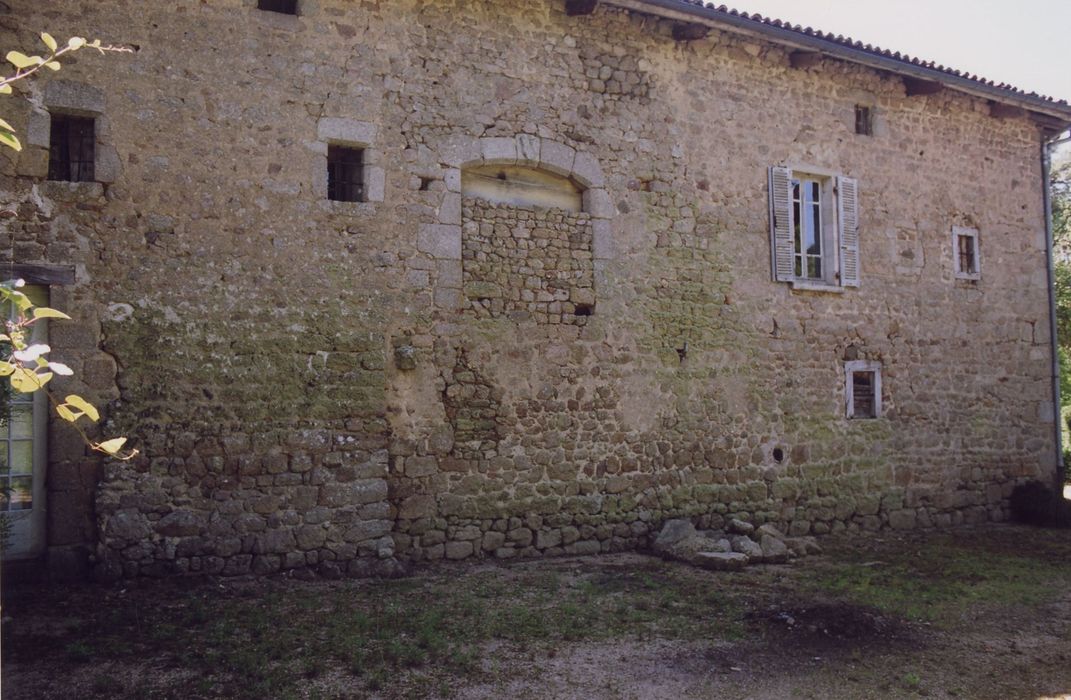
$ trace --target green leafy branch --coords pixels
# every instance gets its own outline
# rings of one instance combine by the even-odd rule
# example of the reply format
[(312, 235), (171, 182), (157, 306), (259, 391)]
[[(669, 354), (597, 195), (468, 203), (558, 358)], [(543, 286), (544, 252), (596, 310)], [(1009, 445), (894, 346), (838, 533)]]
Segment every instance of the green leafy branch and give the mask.
[[(16, 71), (13, 75), (0, 78), (0, 95), (11, 94), (12, 90), (11, 84), (32, 75), (43, 68), (59, 72), (61, 65), (57, 58), (86, 47), (93, 48), (102, 53), (109, 52), (133, 52), (130, 47), (103, 45), (98, 38), (90, 42), (82, 37), (71, 37), (63, 47), (48, 33), (43, 33), (39, 36), (48, 50), (48, 54), (44, 56), (36, 55), (27, 55), (17, 51), (8, 52), (5, 59), (15, 67)], [(15, 134), (14, 128), (7, 122), (0, 118), (0, 143), (17, 151), (21, 150), (22, 146)]]
[(96, 442), (89, 438), (79, 422), (83, 417), (94, 423), (99, 420), (99, 412), (92, 404), (76, 394), (70, 394), (61, 402), (46, 387), (56, 375), (69, 376), (74, 373), (67, 365), (49, 360), (46, 355), (52, 350), (47, 344), (32, 344), (29, 339), (33, 325), (45, 319), (70, 320), (69, 316), (55, 309), (35, 306), (28, 296), (19, 289), (25, 285), (23, 279), (0, 283), (0, 300), (14, 307), (13, 318), (5, 321), (6, 334), (0, 334), (0, 343), (10, 345), (10, 354), (0, 361), (0, 377), (7, 377), (13, 391), (30, 394), (42, 389), (60, 417), (71, 424), (91, 449), (121, 460), (130, 460), (138, 454), (137, 450), (122, 451), (127, 439), (122, 437)]

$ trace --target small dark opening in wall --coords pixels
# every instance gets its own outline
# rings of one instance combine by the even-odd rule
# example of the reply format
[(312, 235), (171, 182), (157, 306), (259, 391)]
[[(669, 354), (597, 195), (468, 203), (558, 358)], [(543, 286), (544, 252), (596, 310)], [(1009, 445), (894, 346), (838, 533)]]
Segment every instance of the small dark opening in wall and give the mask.
[(853, 391), (853, 414), (855, 418), (876, 418), (875, 385), (875, 371), (856, 371), (852, 373)]
[(575, 306), (574, 315), (577, 316), (583, 316), (585, 317), (592, 316), (594, 312), (594, 305), (588, 304), (578, 304)]
[(873, 135), (873, 116), (871, 107), (860, 105), (856, 105), (855, 110), (855, 130), (857, 134), (870, 136)]
[(297, 4), (298, 0), (258, 0), (257, 8), (264, 11), (268, 11), (292, 15), (297, 15)]
[(95, 142), (95, 120), (91, 117), (83, 117), (53, 113), (51, 117), (49, 154), (48, 180), (76, 182), (89, 182), (94, 180)]
[(328, 198), (333, 201), (354, 202), (363, 201), (364, 197), (363, 169), (364, 153), (363, 149), (339, 146), (328, 145)]
[(419, 191), (428, 191), (433, 180), (432, 178), (420, 177), (420, 184)]
[(779, 447), (773, 449), (772, 455), (774, 460), (778, 463), (783, 462), (784, 458), (784, 451)]

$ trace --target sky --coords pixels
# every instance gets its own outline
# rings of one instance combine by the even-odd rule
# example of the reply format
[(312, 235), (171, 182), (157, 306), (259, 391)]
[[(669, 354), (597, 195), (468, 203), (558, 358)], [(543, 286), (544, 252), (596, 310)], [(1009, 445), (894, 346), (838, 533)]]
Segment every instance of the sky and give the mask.
[(1040, 94), (1071, 101), (1071, 0), (716, 0), (740, 11), (755, 13), (836, 34), (940, 64)]

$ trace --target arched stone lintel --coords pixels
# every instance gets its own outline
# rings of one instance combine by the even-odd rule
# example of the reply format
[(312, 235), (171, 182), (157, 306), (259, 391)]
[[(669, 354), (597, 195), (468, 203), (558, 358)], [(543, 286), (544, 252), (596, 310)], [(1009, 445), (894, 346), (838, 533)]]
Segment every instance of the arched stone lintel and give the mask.
[(584, 189), (605, 187), (605, 178), (597, 159), (590, 152), (580, 151), (560, 142), (527, 134), (522, 134), (515, 137), (487, 137), (474, 140), (463, 146), (450, 148), (446, 156), (445, 165), (458, 169), (484, 164), (512, 164), (544, 169), (572, 179)]

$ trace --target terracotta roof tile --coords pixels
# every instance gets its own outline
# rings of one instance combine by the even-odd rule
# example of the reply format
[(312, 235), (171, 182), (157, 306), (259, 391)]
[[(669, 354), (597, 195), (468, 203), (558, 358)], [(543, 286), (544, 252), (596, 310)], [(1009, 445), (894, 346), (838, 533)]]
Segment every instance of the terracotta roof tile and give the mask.
[(756, 24), (756, 31), (761, 31), (763, 27), (773, 27), (864, 51), (881, 57), (898, 61), (975, 82), (980, 85), (1001, 90), (1015, 96), (1044, 101), (1055, 107), (1064, 108), (1071, 107), (1067, 101), (1020, 89), (1006, 83), (994, 81), (928, 61), (860, 42), (844, 36), (827, 33), (808, 27), (802, 28), (779, 19), (767, 17), (757, 13), (750, 14), (722, 5), (717, 5), (699, 0), (671, 0), (678, 5), (698, 7), (737, 18), (742, 18)]

